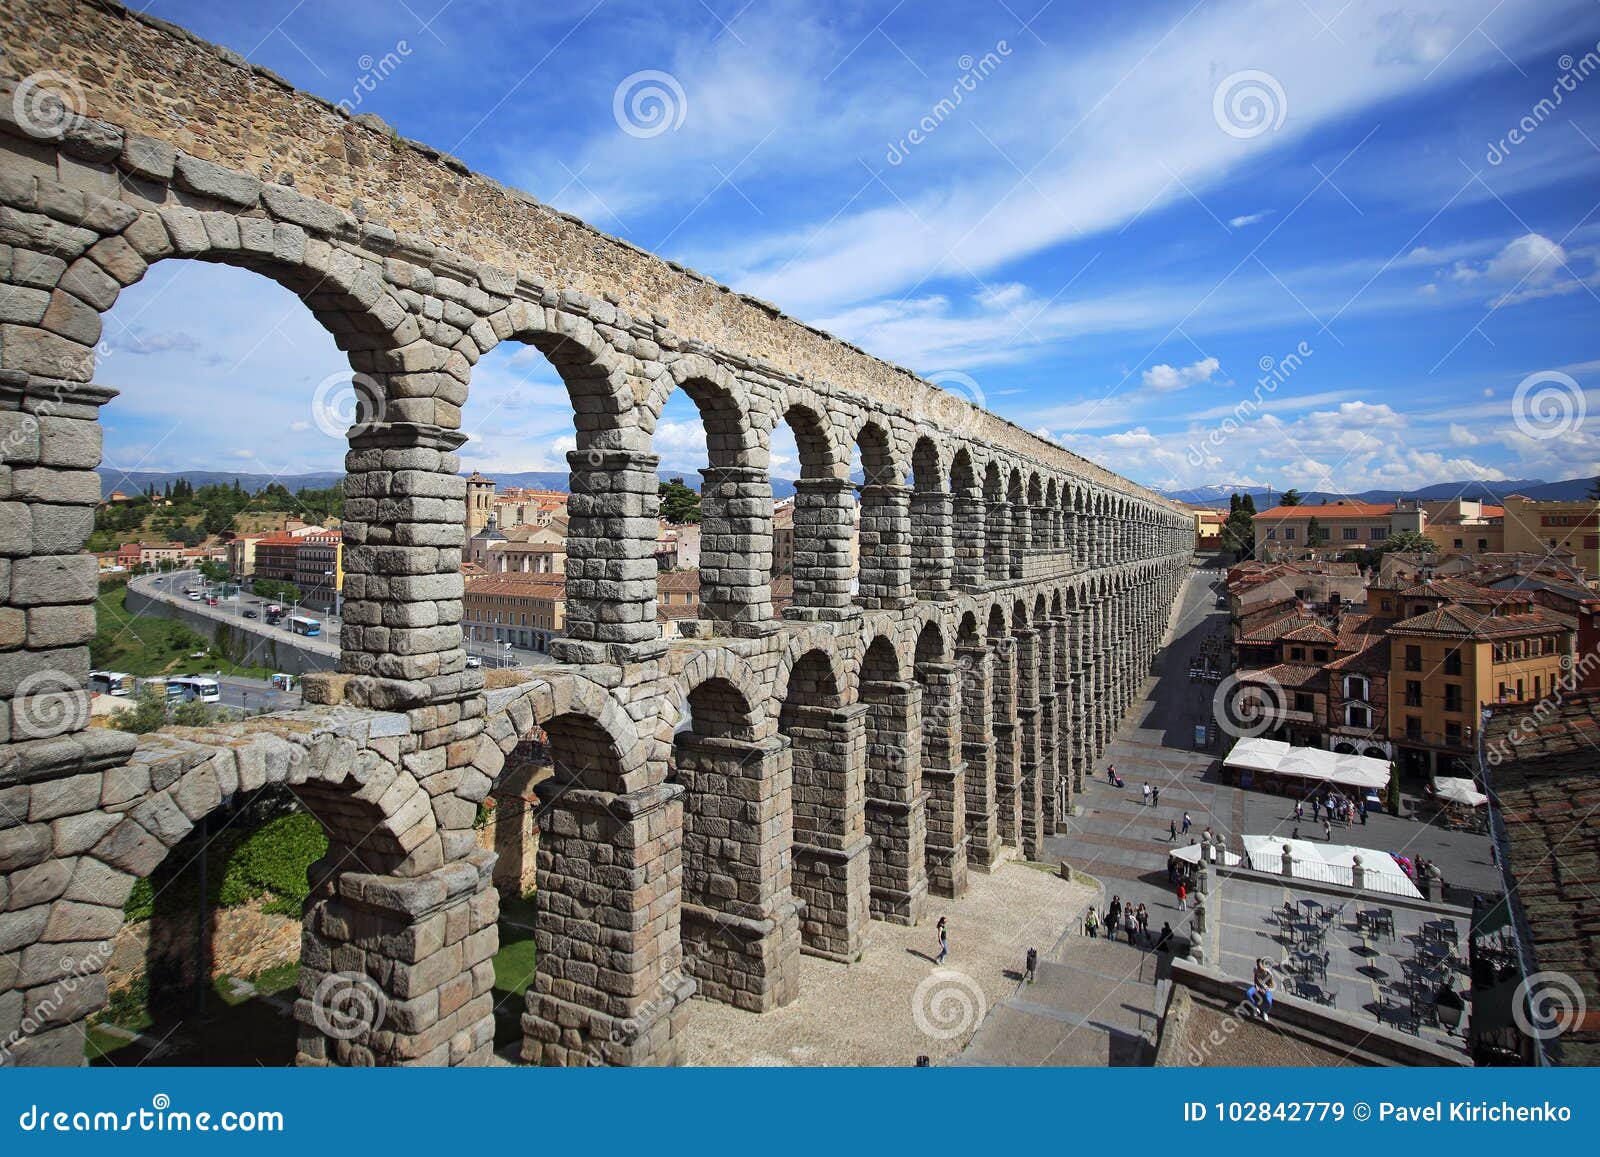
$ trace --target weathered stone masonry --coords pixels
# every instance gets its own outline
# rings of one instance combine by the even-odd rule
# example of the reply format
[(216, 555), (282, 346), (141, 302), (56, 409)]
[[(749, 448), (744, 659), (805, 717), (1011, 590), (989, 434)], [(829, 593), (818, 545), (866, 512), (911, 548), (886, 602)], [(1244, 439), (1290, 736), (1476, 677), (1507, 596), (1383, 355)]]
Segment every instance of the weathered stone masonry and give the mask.
[[(299, 1050), (303, 1063), (480, 1064), (490, 1054), (496, 909), (491, 856), (474, 846), (475, 810), (536, 724), (549, 734), (558, 771), (541, 789), (537, 974), (524, 1013), (524, 1058), (540, 1064), (672, 1063), (693, 994), (761, 1011), (796, 999), (802, 951), (851, 962), (871, 950), (871, 920), (914, 922), (1006, 853), (1036, 854), (1144, 676), (1191, 549), (1188, 517), (1154, 495), (819, 331), (512, 192), (365, 116), (353, 119), (230, 53), (111, 3), (23, 0), (8, 7), (0, 114), (0, 788), (0, 1058), (15, 1064), (81, 1064), (83, 1020), (104, 1002), (103, 953), (133, 882), (225, 802), (275, 783), (295, 792), (331, 834), (304, 917)], [(100, 491), (98, 412), (117, 392), (93, 381), (103, 314), (155, 261), (223, 261), (290, 287), (347, 352), (365, 403), (346, 456), (346, 597), (340, 675), (309, 681), (307, 710), (208, 729), (135, 737), (83, 726), (96, 565), (83, 551)], [(478, 358), (506, 340), (537, 346), (566, 381), (575, 413), (565, 662), (519, 685), (490, 689), (465, 664), (460, 627), (466, 484), (459, 474), (460, 415)], [(655, 616), (656, 419), (675, 390), (696, 401), (708, 434), (702, 576), (704, 619), (668, 645)], [(800, 445), (794, 607), (772, 614), (770, 437), (780, 421)], [(16, 88), (51, 73), (78, 113), (45, 125), (17, 118)], [(327, 1005), (352, 984), (373, 989), (381, 1015), (355, 1032), (329, 1030)], [(849, 565), (852, 448), (865, 466), (859, 575)]]

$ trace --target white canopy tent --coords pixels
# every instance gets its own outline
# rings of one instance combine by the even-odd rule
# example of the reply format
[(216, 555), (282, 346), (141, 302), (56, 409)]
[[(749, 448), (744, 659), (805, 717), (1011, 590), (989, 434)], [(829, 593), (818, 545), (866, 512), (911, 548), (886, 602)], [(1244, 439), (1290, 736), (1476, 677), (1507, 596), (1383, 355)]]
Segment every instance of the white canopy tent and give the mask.
[(1281, 871), (1283, 848), (1287, 843), (1292, 857), (1291, 878), (1349, 886), (1352, 882), (1354, 858), (1360, 855), (1364, 870), (1364, 890), (1421, 899), (1421, 893), (1390, 854), (1381, 850), (1272, 836), (1241, 835), (1252, 869), (1277, 873)]
[(1432, 782), (1436, 796), (1440, 801), (1474, 807), (1481, 806), (1487, 803), (1487, 795), (1478, 790), (1474, 781), (1468, 778), (1455, 778), (1435, 777)]
[(1390, 780), (1390, 767), (1387, 761), (1354, 754), (1333, 752), (1318, 748), (1294, 747), (1285, 742), (1257, 737), (1240, 739), (1224, 759), (1225, 767), (1311, 780), (1362, 791), (1369, 789), (1382, 791)]
[[(1197, 843), (1176, 848), (1169, 853), (1169, 858), (1175, 859), (1192, 864), (1196, 864), (1200, 862), (1203, 845)], [(1224, 866), (1238, 866), (1244, 863), (1244, 858), (1234, 853), (1224, 850), (1220, 854), (1221, 858), (1219, 862)]]

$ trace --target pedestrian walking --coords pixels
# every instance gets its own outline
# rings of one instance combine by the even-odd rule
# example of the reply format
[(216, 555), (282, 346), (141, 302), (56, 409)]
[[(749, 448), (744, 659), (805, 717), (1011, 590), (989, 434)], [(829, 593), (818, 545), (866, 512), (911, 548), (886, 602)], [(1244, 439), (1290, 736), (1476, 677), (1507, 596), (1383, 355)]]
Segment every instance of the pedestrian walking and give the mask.
[(1332, 828), (1331, 821), (1324, 818), (1325, 837), (1327, 841), (1331, 843), (1332, 837)]
[(1137, 924), (1135, 913), (1130, 904), (1124, 911), (1124, 928), (1128, 944), (1134, 947)]
[(1364, 797), (1360, 805), (1360, 820), (1363, 827), (1367, 824), (1368, 814), (1368, 808)]
[(1184, 883), (1180, 881), (1177, 886), (1177, 894), (1178, 906), (1180, 910), (1186, 910), (1187, 889)]
[(1189, 813), (1185, 811), (1182, 817), (1182, 834), (1186, 835), (1189, 831), (1192, 824), (1192, 820)]
[(1115, 894), (1108, 909), (1107, 920), (1107, 926), (1108, 938), (1114, 939), (1117, 932), (1120, 927), (1120, 920), (1123, 906), (1119, 896)]
[(1159, 806), (1159, 785), (1158, 785), (1151, 788), (1151, 801), (1153, 806)]
[(1106, 771), (1108, 783), (1115, 784), (1117, 779), (1114, 762), (1113, 764), (1108, 764)]
[(936, 929), (938, 941), (938, 952), (934, 964), (942, 964), (948, 956), (948, 938), (946, 917), (941, 916), (937, 922)]
[(1099, 917), (1094, 905), (1091, 903), (1084, 920), (1084, 929), (1085, 935), (1091, 938), (1098, 938), (1099, 922)]
[(1136, 917), (1142, 941), (1149, 939), (1149, 915), (1148, 910), (1145, 904), (1141, 902), (1138, 908)]
[(1147, 807), (1150, 805), (1151, 787), (1147, 781), (1142, 786), (1143, 805)]
[(1297, 823), (1303, 820), (1303, 803), (1297, 801), (1294, 810), (1294, 817)]
[(1176, 820), (1169, 820), (1169, 842), (1175, 842), (1178, 837), (1177, 825)]
[(1026, 983), (1031, 984), (1035, 982), (1037, 959), (1037, 951), (1033, 946), (1027, 949), (1025, 960), (1025, 977)]
[(1314, 821), (1320, 818), (1320, 813), (1321, 803), (1319, 797), (1313, 796), (1311, 800)]

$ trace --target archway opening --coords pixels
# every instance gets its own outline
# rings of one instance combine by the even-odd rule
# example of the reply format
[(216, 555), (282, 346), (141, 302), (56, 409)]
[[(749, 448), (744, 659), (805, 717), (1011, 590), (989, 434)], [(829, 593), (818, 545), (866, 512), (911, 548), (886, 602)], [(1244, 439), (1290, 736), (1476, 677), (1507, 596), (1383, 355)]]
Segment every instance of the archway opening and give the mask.
[(861, 667), (859, 697), (866, 710), (866, 829), (870, 842), (871, 908), (873, 918), (915, 924), (926, 909), (927, 881), (925, 865), (926, 806), (922, 791), (921, 687), (907, 678), (891, 641), (881, 634), (870, 643)]
[(792, 404), (772, 434), (772, 468), (774, 499), (773, 540), (773, 600), (775, 609), (790, 618), (838, 617), (850, 604), (855, 588), (854, 564), (856, 503), (846, 463), (842, 463), (822, 417), (808, 405)]

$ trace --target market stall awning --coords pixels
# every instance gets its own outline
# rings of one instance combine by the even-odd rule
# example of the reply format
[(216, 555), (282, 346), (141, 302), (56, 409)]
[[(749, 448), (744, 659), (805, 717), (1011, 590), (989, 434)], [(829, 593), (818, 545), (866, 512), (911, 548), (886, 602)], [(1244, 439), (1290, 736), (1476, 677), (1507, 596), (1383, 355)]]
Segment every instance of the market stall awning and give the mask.
[(1288, 844), (1292, 858), (1291, 877), (1299, 880), (1351, 886), (1353, 880), (1354, 857), (1360, 855), (1364, 869), (1363, 890), (1421, 899), (1421, 893), (1392, 855), (1381, 850), (1274, 836), (1244, 834), (1241, 838), (1253, 870), (1281, 873), (1283, 847)]
[(1432, 782), (1436, 797), (1442, 801), (1474, 807), (1486, 804), (1488, 797), (1476, 788), (1475, 782), (1468, 778), (1453, 778), (1435, 777)]
[(1238, 741), (1223, 761), (1226, 767), (1330, 783), (1341, 787), (1381, 790), (1387, 786), (1390, 776), (1390, 765), (1386, 760), (1307, 747), (1295, 747), (1283, 741), (1260, 738), (1245, 738)]

